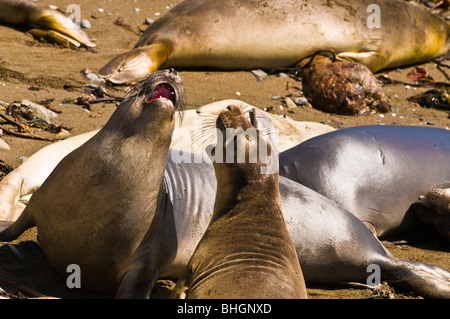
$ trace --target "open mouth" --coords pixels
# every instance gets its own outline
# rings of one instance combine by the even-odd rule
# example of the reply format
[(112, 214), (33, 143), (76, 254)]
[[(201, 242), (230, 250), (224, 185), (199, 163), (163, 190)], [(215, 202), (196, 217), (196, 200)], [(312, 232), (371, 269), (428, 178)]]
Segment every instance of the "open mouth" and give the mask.
[(176, 97), (174, 89), (170, 85), (166, 83), (162, 83), (162, 84), (157, 85), (153, 92), (149, 95), (149, 97), (146, 102), (149, 103), (159, 98), (164, 98), (169, 99), (175, 106), (176, 98)]

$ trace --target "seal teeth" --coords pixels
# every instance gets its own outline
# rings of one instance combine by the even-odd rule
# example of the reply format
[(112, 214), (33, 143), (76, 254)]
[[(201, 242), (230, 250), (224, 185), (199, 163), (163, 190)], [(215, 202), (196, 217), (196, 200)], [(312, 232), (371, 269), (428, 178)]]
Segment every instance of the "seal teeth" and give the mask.
[(147, 100), (147, 103), (149, 103), (156, 99), (161, 98), (165, 98), (171, 100), (174, 105), (176, 101), (174, 89), (169, 85), (165, 83), (159, 85), (157, 85), (153, 92), (152, 92)]

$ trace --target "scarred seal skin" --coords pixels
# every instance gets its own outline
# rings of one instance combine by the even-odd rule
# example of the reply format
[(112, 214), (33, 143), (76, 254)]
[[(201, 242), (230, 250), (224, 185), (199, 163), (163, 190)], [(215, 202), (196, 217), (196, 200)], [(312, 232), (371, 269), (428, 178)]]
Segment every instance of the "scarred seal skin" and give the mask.
[(377, 125), (368, 125), (342, 129), (313, 138), (281, 153), (279, 158), (280, 174), (312, 189), (339, 204), (359, 218), (376, 236), (384, 237), (413, 229), (418, 224), (410, 207), (422, 195), (432, 187), (450, 179), (450, 131), (443, 129), (426, 127)]
[[(114, 83), (132, 82), (162, 67), (177, 67), (181, 68), (204, 67), (223, 69), (250, 69), (261, 68), (272, 69), (292, 66), (304, 58), (320, 50), (333, 49), (341, 59), (348, 59), (364, 64), (373, 72), (381, 69), (423, 62), (447, 52), (450, 28), (444, 20), (420, 7), (402, 0), (357, 0), (341, 1), (319, 0), (237, 0), (185, 0), (176, 5), (148, 27), (132, 50), (115, 57), (99, 70), (99, 74)], [(371, 14), (378, 14), (381, 22), (379, 27), (371, 25)], [(368, 12), (369, 6), (379, 9), (374, 12)]]

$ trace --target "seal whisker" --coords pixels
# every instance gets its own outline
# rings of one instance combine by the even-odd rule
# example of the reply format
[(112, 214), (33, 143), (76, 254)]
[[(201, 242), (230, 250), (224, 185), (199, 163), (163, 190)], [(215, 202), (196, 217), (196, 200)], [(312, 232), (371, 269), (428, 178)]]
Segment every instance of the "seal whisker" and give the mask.
[(212, 127), (203, 127), (202, 129), (195, 132), (194, 133), (193, 139), (192, 139), (190, 147), (199, 144), (199, 147), (203, 148), (204, 145), (216, 134), (217, 130), (216, 128), (211, 126)]

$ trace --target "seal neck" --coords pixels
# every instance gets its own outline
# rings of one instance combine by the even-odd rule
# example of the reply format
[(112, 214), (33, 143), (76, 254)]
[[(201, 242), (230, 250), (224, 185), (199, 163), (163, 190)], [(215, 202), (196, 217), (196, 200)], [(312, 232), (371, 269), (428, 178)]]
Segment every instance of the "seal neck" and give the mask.
[(214, 211), (212, 221), (217, 219), (233, 210), (242, 203), (248, 206), (248, 203), (255, 203), (260, 202), (260, 198), (264, 198), (264, 202), (272, 200), (273, 204), (277, 205), (281, 205), (279, 193), (278, 177), (278, 173), (273, 174), (259, 174), (255, 177), (248, 178), (245, 174), (223, 174), (228, 176), (217, 176), (217, 190), (214, 207)]

